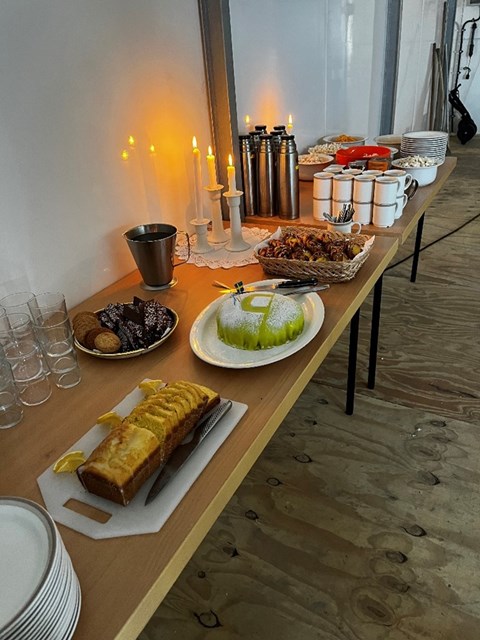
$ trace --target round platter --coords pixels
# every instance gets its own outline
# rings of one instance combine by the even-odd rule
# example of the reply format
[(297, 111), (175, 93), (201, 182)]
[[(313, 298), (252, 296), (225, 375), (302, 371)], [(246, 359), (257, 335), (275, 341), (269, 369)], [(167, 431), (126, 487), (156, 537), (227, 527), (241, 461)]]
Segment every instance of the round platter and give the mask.
[[(79, 343), (79, 341), (74, 337), (74, 343), (77, 349), (85, 353), (98, 358), (110, 360), (116, 360), (132, 358), (146, 354), (157, 348), (169, 338), (177, 327), (179, 320), (177, 313), (172, 308), (164, 307), (173, 320), (173, 326), (163, 335), (161, 339), (156, 341), (147, 347), (130, 351), (113, 353), (103, 353), (95, 350), (91, 350)], [(99, 313), (104, 309), (100, 309), (94, 312)]]
[[(190, 334), (190, 344), (193, 351), (200, 359), (217, 366), (227, 368), (251, 368), (268, 365), (288, 357), (302, 349), (314, 338), (322, 326), (325, 315), (325, 310), (323, 302), (317, 293), (297, 294), (294, 298), (302, 307), (304, 313), (305, 325), (302, 334), (295, 340), (280, 346), (268, 349), (251, 351), (231, 347), (222, 342), (217, 336), (216, 313), (224, 298), (222, 297), (214, 301), (199, 314), (192, 326)], [(271, 284), (282, 281), (280, 279), (258, 281), (248, 285)]]
[(52, 586), (48, 582), (53, 568), (57, 546), (55, 527), (49, 515), (38, 505), (26, 499), (14, 497), (0, 497), (0, 541), (2, 552), (0, 559), (0, 573), (3, 579), (2, 597), (0, 599), (0, 634), (9, 633), (13, 629), (20, 628), (32, 609), (38, 614), (37, 603), (45, 596), (45, 589)]

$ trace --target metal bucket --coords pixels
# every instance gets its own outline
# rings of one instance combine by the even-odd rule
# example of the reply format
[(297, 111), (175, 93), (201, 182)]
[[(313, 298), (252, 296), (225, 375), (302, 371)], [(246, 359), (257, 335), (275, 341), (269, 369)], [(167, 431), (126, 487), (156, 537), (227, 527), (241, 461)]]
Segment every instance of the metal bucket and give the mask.
[[(146, 224), (134, 227), (122, 234), (125, 238), (145, 284), (152, 287), (159, 287), (167, 285), (173, 280), (173, 268), (187, 262), (190, 256), (190, 245), (188, 233), (178, 230), (175, 226), (167, 224)], [(183, 234), (187, 237), (188, 253), (186, 260), (181, 260), (175, 263), (175, 251), (177, 240), (177, 234)]]

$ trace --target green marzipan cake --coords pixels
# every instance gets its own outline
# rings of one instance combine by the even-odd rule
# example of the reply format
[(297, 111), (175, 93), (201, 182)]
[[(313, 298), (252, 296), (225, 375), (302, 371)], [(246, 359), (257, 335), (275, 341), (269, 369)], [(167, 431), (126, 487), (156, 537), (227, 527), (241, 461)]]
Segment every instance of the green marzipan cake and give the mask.
[(277, 293), (250, 293), (231, 296), (224, 301), (217, 313), (217, 330), (218, 336), (222, 341), (230, 346), (246, 350), (266, 349), (281, 345), (294, 340), (302, 333), (304, 326), (304, 316), (302, 308), (296, 301), (278, 294)]

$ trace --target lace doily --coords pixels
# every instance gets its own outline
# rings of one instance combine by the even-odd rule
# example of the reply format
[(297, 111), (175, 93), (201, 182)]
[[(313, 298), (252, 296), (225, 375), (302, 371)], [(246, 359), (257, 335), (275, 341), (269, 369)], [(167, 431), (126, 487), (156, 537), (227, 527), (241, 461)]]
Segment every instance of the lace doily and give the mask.
[[(192, 250), (189, 258), (188, 263), (201, 267), (207, 266), (212, 269), (221, 268), (226, 269), (239, 266), (256, 263), (257, 261), (254, 255), (254, 247), (260, 242), (272, 234), (271, 230), (256, 228), (257, 227), (248, 228), (242, 227), (242, 234), (243, 238), (251, 247), (244, 251), (236, 252), (226, 251), (225, 244), (211, 244), (212, 248), (210, 252), (202, 254), (195, 254)], [(187, 241), (183, 234), (177, 237), (177, 242), (176, 255), (181, 259), (185, 260), (188, 254)], [(190, 236), (190, 244), (192, 249), (196, 246), (196, 235)], [(226, 234), (230, 236), (230, 230), (226, 228)]]

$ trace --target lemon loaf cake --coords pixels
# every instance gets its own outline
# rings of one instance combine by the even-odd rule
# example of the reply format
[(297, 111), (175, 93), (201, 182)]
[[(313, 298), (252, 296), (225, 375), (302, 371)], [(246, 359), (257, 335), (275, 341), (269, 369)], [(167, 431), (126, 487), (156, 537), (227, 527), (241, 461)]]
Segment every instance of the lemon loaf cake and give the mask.
[(134, 408), (104, 439), (77, 470), (78, 476), (84, 487), (90, 492), (123, 505), (127, 505), (142, 485), (161, 464), (166, 462), (173, 451), (195, 426), (200, 418), (211, 410), (220, 400), (219, 394), (208, 388), (194, 383), (180, 381), (168, 385), (149, 395), (139, 403)]
[(295, 339), (302, 333), (304, 326), (304, 314), (301, 306), (294, 300), (275, 293), (262, 292), (230, 296), (220, 306), (217, 313), (217, 331), (219, 339), (233, 347), (248, 350), (266, 349), (284, 344)]

